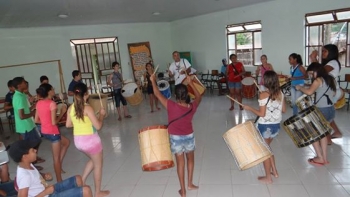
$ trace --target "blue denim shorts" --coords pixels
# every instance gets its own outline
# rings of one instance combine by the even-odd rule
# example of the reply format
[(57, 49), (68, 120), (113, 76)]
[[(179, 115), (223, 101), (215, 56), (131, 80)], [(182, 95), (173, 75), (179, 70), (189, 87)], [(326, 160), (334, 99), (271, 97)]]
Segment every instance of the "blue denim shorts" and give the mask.
[(195, 140), (193, 132), (192, 134), (186, 135), (170, 135), (171, 150), (173, 154), (176, 154), (187, 153), (195, 150)]
[(44, 138), (50, 141), (52, 142), (50, 143), (55, 143), (60, 141), (61, 139), (61, 135), (59, 134), (42, 134)]
[(54, 191), (53, 193), (48, 196), (50, 197), (67, 197), (71, 196), (78, 197), (83, 197), (83, 188), (78, 186), (76, 182), (76, 177), (74, 176), (72, 177), (71, 177), (62, 181), (63, 182), (56, 183), (54, 186)]
[(258, 130), (259, 130), (261, 134), (264, 139), (275, 138), (278, 134), (280, 130), (280, 124), (278, 123), (276, 124), (258, 124)]
[(330, 107), (326, 107), (318, 108), (321, 112), (325, 118), (328, 122), (332, 122), (334, 120), (335, 116), (335, 110), (334, 106), (328, 106)]
[(236, 88), (237, 89), (241, 89), (242, 87), (242, 83), (240, 82), (228, 82), (228, 85), (229, 89)]

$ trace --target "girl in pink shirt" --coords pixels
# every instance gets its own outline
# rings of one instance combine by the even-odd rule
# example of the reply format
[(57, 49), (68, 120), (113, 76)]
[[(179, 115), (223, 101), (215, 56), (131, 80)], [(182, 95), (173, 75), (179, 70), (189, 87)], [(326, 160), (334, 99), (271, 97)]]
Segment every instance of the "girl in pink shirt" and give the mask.
[(52, 152), (54, 164), (54, 168), (56, 176), (57, 182), (61, 182), (62, 178), (61, 173), (63, 172), (62, 167), (62, 162), (70, 143), (69, 139), (60, 134), (59, 128), (58, 128), (57, 124), (63, 116), (62, 112), (58, 117), (57, 114), (57, 105), (52, 99), (55, 94), (53, 87), (49, 84), (42, 84), (36, 91), (41, 100), (38, 101), (36, 105), (36, 109), (35, 122), (41, 122), (41, 132), (43, 136), (47, 139), (51, 141), (52, 147)]
[[(194, 90), (195, 98), (193, 102), (189, 103), (186, 101), (188, 97), (188, 91), (187, 86), (181, 84), (175, 85), (175, 92), (176, 100), (175, 102), (171, 100), (164, 97), (160, 92), (157, 85), (154, 73), (150, 78), (153, 88), (154, 94), (159, 100), (163, 106), (167, 109), (168, 115), (168, 132), (170, 135), (171, 149), (176, 158), (177, 172), (180, 184), (181, 190), (180, 188), (179, 193), (182, 197), (186, 197), (185, 178), (185, 164), (187, 164), (188, 179), (187, 184), (188, 184), (187, 189), (190, 190), (198, 189), (198, 186), (193, 184), (194, 158), (195, 143), (194, 132), (192, 124), (192, 120), (194, 115), (201, 100), (201, 94), (197, 90), (194, 85), (194, 84), (189, 76), (187, 76), (187, 81), (190, 87)], [(185, 155), (186, 159), (187, 162), (185, 162)]]

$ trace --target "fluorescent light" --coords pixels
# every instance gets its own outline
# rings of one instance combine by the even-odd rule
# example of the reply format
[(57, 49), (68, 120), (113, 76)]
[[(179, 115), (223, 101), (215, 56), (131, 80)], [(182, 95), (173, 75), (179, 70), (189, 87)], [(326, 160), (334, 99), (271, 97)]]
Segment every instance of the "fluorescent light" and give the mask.
[(342, 12), (337, 12), (336, 15), (338, 20), (341, 20), (350, 19), (350, 11), (344, 11)]
[(68, 15), (66, 14), (59, 14), (58, 17), (64, 19), (64, 18), (68, 18)]
[(262, 27), (262, 25), (260, 24), (250, 24), (243, 26), (246, 28), (244, 29), (250, 30), (257, 29), (261, 29)]
[(307, 16), (307, 19), (308, 23), (317, 23), (322, 22), (333, 21), (334, 19), (332, 14), (330, 13), (326, 14), (317, 15)]
[(241, 26), (236, 26), (232, 27), (229, 27), (226, 29), (230, 32), (235, 32), (242, 31), (245, 29)]
[(160, 12), (153, 12), (152, 15), (158, 16), (159, 14), (160, 16)]

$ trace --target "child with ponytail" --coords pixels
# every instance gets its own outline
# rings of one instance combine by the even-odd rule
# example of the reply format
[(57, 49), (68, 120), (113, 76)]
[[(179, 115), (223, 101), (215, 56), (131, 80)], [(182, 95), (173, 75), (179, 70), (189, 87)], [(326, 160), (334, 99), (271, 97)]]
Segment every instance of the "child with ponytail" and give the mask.
[(57, 116), (57, 105), (52, 99), (55, 95), (53, 87), (49, 84), (42, 84), (36, 91), (38, 96), (41, 98), (37, 103), (36, 106), (35, 123), (40, 121), (41, 125), (41, 132), (44, 138), (48, 139), (51, 142), (53, 159), (54, 163), (54, 168), (56, 176), (57, 182), (61, 182), (62, 178), (61, 173), (63, 172), (62, 167), (62, 163), (65, 155), (70, 144), (70, 140), (60, 134), (59, 129), (57, 125), (61, 119), (63, 115)]
[(82, 179), (85, 185), (87, 177), (93, 170), (94, 175), (95, 197), (101, 197), (109, 195), (110, 192), (108, 190), (104, 191), (101, 190), (102, 170), (103, 162), (103, 158), (102, 143), (97, 131), (101, 129), (103, 124), (103, 120), (106, 114), (105, 109), (101, 108), (98, 119), (95, 115), (93, 108), (86, 103), (89, 96), (87, 87), (84, 83), (80, 83), (75, 85), (73, 89), (74, 99), (74, 104), (69, 107), (67, 116), (66, 127), (73, 127), (74, 142), (77, 149), (86, 154), (90, 159), (87, 163), (83, 172)]

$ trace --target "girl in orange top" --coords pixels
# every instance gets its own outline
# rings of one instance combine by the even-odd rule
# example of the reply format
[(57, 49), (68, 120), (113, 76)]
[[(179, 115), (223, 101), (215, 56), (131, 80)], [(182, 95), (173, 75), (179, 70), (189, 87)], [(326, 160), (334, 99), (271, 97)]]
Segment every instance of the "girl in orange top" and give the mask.
[[(241, 93), (242, 85), (241, 80), (242, 82), (242, 77), (245, 73), (245, 71), (244, 67), (242, 63), (237, 61), (237, 55), (233, 54), (230, 55), (231, 64), (227, 66), (226, 73), (228, 80), (228, 85), (231, 97), (237, 100), (241, 103), (242, 103), (242, 97)], [(231, 106), (229, 110), (233, 110), (234, 108), (234, 101), (231, 100)], [(240, 106), (240, 109), (243, 110), (243, 108), (244, 107)]]

